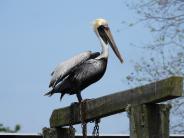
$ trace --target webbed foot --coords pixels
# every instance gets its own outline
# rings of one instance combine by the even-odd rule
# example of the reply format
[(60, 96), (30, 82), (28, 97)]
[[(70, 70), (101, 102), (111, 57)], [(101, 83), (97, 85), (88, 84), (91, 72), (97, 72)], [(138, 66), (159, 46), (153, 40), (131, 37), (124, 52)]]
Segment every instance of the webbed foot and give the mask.
[(79, 104), (79, 102), (73, 102), (73, 104), (72, 102), (70, 106), (74, 106)]

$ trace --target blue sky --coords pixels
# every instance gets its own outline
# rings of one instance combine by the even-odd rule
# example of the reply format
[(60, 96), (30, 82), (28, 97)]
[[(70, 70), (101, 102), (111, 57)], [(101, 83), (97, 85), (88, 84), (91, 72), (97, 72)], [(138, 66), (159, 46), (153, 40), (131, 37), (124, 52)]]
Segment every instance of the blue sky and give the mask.
[[(121, 65), (119, 61), (115, 56), (111, 49), (107, 72), (100, 81), (84, 90), (82, 93), (83, 98), (94, 98), (129, 88), (126, 82), (126, 77), (132, 70), (132, 61), (138, 61), (140, 57), (144, 54), (144, 50), (130, 46), (130, 43), (142, 44), (146, 39), (150, 39), (148, 31), (144, 29), (144, 26), (138, 25), (132, 28), (122, 24), (122, 21), (132, 22), (137, 16), (131, 10), (126, 7), (123, 0), (110, 1), (102, 0), (95, 0), (91, 1), (81, 0), (76, 1), (68, 0), (59, 1), (59, 0), (50, 1), (44, 0), (0, 0), (0, 64), (1, 62), (0, 81), (1, 86), (0, 95), (0, 107), (1, 111), (0, 116), (0, 122), (11, 127), (18, 123), (22, 126), (21, 133), (36, 133), (41, 132), (42, 127), (49, 126), (49, 118), (53, 110), (53, 109), (66, 106), (77, 100), (75, 96), (64, 96), (62, 102), (59, 101), (59, 95), (55, 95), (50, 98), (42, 96), (47, 91), (50, 78), (50, 74), (57, 64), (66, 59), (74, 55), (87, 50), (96, 51), (100, 51), (101, 49), (99, 42), (92, 29), (91, 21), (99, 17), (107, 19), (115, 40), (124, 58), (125, 63)], [(103, 119), (100, 125), (101, 132), (106, 133), (123, 133), (128, 132), (128, 120), (125, 114), (119, 114), (114, 116)], [(76, 126), (78, 133), (81, 133), (80, 126)], [(91, 132), (91, 124), (88, 131)]]

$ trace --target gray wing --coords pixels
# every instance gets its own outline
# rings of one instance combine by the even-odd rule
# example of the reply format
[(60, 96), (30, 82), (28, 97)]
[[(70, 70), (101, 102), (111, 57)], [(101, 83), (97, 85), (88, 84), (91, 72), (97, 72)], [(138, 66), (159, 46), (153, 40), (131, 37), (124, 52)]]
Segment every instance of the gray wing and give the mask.
[(62, 81), (62, 79), (68, 75), (77, 65), (79, 65), (85, 61), (91, 58), (94, 58), (98, 56), (99, 54), (98, 52), (94, 53), (93, 53), (90, 51), (85, 51), (87, 52), (83, 52), (63, 62), (59, 64), (51, 74), (52, 77), (50, 82), (49, 87), (55, 87), (55, 85), (61, 81)]

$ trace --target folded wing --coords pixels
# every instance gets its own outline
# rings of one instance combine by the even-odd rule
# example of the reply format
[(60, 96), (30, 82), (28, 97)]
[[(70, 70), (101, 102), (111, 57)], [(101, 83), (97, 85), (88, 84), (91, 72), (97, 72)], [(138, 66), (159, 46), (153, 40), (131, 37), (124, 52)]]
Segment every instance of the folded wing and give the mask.
[(49, 87), (54, 87), (68, 75), (69, 75), (70, 72), (79, 65), (88, 60), (92, 58), (96, 58), (96, 57), (101, 54), (99, 52), (93, 53), (90, 51), (85, 51), (87, 52), (83, 52), (63, 62), (59, 64), (51, 74), (52, 77), (50, 82)]

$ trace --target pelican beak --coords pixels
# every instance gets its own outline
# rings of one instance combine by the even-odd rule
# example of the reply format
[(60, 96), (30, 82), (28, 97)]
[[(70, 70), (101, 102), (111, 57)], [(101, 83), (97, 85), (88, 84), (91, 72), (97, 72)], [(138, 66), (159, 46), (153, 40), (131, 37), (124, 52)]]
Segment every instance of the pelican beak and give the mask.
[(107, 26), (102, 26), (102, 27), (98, 29), (98, 31), (100, 35), (105, 43), (110, 45), (116, 55), (119, 59), (121, 63), (123, 63), (123, 59), (122, 56), (119, 51), (114, 40), (111, 32), (109, 27)]

